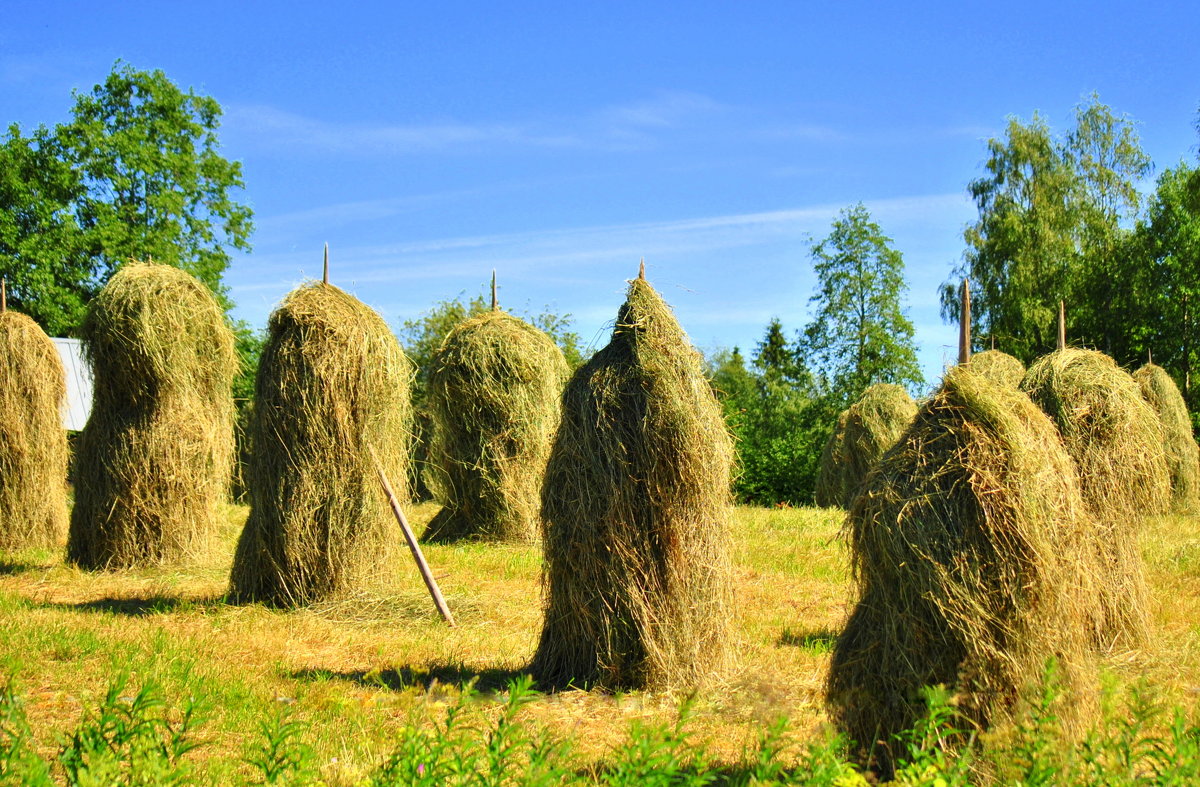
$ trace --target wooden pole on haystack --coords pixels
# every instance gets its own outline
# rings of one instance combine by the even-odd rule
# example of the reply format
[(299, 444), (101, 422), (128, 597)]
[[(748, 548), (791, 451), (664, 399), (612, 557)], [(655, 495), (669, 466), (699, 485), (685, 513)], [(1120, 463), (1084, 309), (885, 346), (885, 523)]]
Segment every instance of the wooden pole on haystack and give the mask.
[(3, 313), (7, 311), (6, 279), (0, 278), (0, 313)]
[(407, 543), (424, 581), (438, 611), (450, 627), (456, 627), (454, 619), (444, 599), (405, 516), (388, 479), (372, 447), (370, 451), (375, 468), (393, 513), (404, 534)]
[(327, 241), (324, 245), (324, 253), (323, 274), (322, 283), (328, 285), (329, 283), (329, 249)]
[(492, 311), (498, 311), (498, 306), (497, 288), (496, 279), (496, 270), (493, 268), (491, 280), (491, 307)]
[(962, 300), (960, 318), (959, 357), (958, 364), (966, 364), (971, 358), (971, 313), (969, 287), (968, 280), (964, 278), (962, 284)]
[(638, 279), (645, 280), (645, 269), (644, 258), (641, 258), (639, 266), (639, 270)]
[(1064, 301), (1060, 300), (1059, 309), (1058, 325), (1057, 348), (1059, 351), (1066, 349), (1065, 308)]

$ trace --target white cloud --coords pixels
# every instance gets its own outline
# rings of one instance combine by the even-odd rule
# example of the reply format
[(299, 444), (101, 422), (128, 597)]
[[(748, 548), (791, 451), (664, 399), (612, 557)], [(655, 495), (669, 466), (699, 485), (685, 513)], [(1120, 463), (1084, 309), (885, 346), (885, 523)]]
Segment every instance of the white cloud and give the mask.
[(399, 156), (417, 153), (489, 150), (497, 146), (588, 149), (624, 149), (652, 144), (656, 135), (721, 109), (719, 104), (704, 95), (686, 92), (664, 92), (646, 100), (600, 108), (583, 116), (496, 122), (471, 122), (455, 120), (421, 123), (342, 123), (310, 117), (268, 105), (254, 104), (230, 104), (225, 111), (225, 130), (255, 140), (266, 149), (306, 150), (344, 155), (375, 156)]

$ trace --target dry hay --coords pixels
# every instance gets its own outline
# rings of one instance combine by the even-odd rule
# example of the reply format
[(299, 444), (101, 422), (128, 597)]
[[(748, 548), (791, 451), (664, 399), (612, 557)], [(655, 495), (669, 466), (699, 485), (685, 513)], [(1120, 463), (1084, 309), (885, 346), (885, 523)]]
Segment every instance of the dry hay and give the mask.
[(1185, 401), (1171, 376), (1162, 367), (1147, 363), (1132, 375), (1138, 383), (1144, 398), (1158, 414), (1163, 431), (1164, 447), (1170, 478), (1172, 505), (1174, 510), (1184, 513), (1194, 513), (1200, 506), (1200, 454)]
[(544, 687), (596, 685), (610, 689), (696, 686), (728, 667), (731, 606), (730, 481), (733, 451), (718, 403), (704, 375), (701, 359), (658, 294), (641, 278), (630, 283), (627, 299), (618, 314), (611, 342), (575, 373), (564, 391), (562, 422), (552, 450), (543, 491), (546, 608), (544, 626), (530, 670)]
[(973, 371), (997, 383), (1015, 388), (1019, 387), (1026, 373), (1026, 369), (1023, 363), (1015, 357), (1001, 351), (993, 349), (972, 354), (968, 364)]
[(915, 417), (917, 408), (911, 397), (900, 385), (879, 383), (867, 388), (859, 399), (848, 409), (842, 448), (841, 448), (843, 488), (842, 507), (849, 509), (869, 474), (886, 450), (896, 443)]
[(834, 428), (823, 447), (818, 466), (818, 473), (815, 484), (814, 497), (816, 505), (823, 507), (840, 507), (844, 506), (845, 489), (844, 470), (845, 460), (842, 454), (846, 425), (849, 414), (848, 409), (841, 412), (836, 421)]
[(1094, 563), (1082, 559), (1094, 529), (1080, 496), (1073, 464), (1049, 419), (1021, 391), (998, 385), (962, 367), (950, 370), (940, 391), (922, 406), (910, 428), (882, 459), (850, 511), (847, 530), (859, 600), (835, 647), (827, 688), (832, 718), (860, 747), (872, 748), (886, 772), (894, 735), (910, 728), (925, 711), (921, 688), (941, 684), (949, 688), (962, 719), (984, 730), (1002, 725), (1037, 686), (1048, 659), (1057, 659), (1065, 692), (1055, 711), (1068, 729), (1077, 730), (1090, 714), (1089, 690), (1094, 671), (1089, 638), (1098, 618), (1090, 582)]
[(74, 469), (75, 503), (71, 518), (67, 559), (87, 569), (122, 568), (201, 559), (211, 546), (228, 492), (234, 452), (232, 382), (238, 364), (233, 335), (213, 294), (189, 273), (167, 265), (132, 263), (121, 268), (90, 304), (81, 329), (84, 353), (92, 365), (94, 380), (93, 404), (89, 420), (80, 435)]
[(0, 418), (3, 422), (0, 437), (0, 549), (60, 548), (67, 531), (67, 436), (61, 420), (60, 408), (66, 393), (64, 368), (54, 344), (31, 317), (5, 310), (0, 316)]
[(443, 542), (470, 539), (505, 541), (532, 541), (539, 533), (540, 492), (552, 441), (559, 422), (561, 394), (569, 371), (561, 351), (546, 334), (518, 318), (496, 310), (475, 317), (455, 327), (432, 360), (427, 402), (434, 428), (430, 452), (436, 472), (430, 475), (437, 498), (444, 505), (425, 530), (424, 539)]
[(401, 537), (382, 491), (370, 453), (373, 447), (400, 500), (406, 499), (411, 413), (409, 389), (413, 368), (380, 315), (358, 300), (334, 286), (311, 282), (291, 292), (272, 314), (256, 380), (256, 397), (249, 430), (253, 448), (247, 475), (251, 510), (238, 544), (231, 575), (230, 599), (238, 603), (259, 601), (278, 606), (295, 606), (327, 600), (358, 590), (394, 567), (392, 557)]
[(1051, 417), (1077, 467), (1083, 499), (1101, 528), (1095, 546), (1100, 556), (1098, 589), (1105, 616), (1097, 643), (1106, 649), (1116, 644), (1137, 648), (1148, 640), (1148, 591), (1144, 580), (1139, 538), (1143, 517), (1166, 512), (1170, 499), (1170, 484), (1159, 417), (1141, 395), (1138, 384), (1108, 356), (1092, 350), (1066, 348), (1038, 359), (1029, 369), (1021, 388)]

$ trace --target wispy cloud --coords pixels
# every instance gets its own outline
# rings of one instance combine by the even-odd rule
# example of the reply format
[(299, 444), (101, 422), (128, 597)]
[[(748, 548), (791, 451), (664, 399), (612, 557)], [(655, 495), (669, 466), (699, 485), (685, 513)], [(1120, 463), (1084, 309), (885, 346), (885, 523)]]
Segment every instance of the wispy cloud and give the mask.
[(375, 156), (400, 156), (418, 153), (491, 151), (498, 147), (608, 149), (650, 144), (664, 131), (692, 123), (702, 116), (720, 111), (720, 104), (703, 95), (686, 92), (665, 92), (648, 99), (601, 108), (579, 117), (522, 119), (498, 122), (468, 121), (454, 119), (431, 122), (376, 124), (335, 122), (311, 117), (276, 107), (259, 104), (230, 104), (225, 113), (226, 130), (260, 143), (264, 148)]

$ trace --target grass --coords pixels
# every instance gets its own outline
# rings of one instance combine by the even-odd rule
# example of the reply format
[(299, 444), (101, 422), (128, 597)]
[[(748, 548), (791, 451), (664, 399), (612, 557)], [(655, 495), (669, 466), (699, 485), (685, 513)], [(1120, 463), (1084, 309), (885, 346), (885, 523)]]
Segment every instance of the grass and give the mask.
[[(437, 616), (414, 569), (382, 593), (292, 612), (223, 604), (232, 549), (246, 509), (230, 507), (222, 538), (224, 558), (189, 570), (147, 569), (118, 573), (85, 573), (44, 552), (5, 554), (0, 571), (0, 783), (93, 783), (558, 784), (567, 781), (606, 784), (864, 783), (827, 727), (822, 695), (832, 641), (844, 622), (850, 591), (836, 511), (740, 508), (735, 529), (739, 663), (725, 683), (692, 697), (655, 693), (533, 692), (520, 672), (535, 648), (540, 622), (540, 560), (538, 547), (488, 544), (430, 545), (424, 549), (460, 626), (448, 630)], [(1158, 633), (1149, 650), (1113, 654), (1105, 667), (1107, 723), (1071, 755), (1054, 745), (1054, 719), (1032, 713), (1001, 764), (984, 764), (940, 750), (936, 741), (954, 724), (953, 709), (943, 702), (908, 743), (909, 756), (896, 776), (910, 783), (969, 783), (990, 772), (1012, 782), (1049, 783), (1069, 772), (1072, 781), (1119, 784), (1200, 771), (1200, 731), (1192, 711), (1200, 705), (1200, 530), (1194, 517), (1170, 516), (1154, 519), (1143, 541)], [(425, 504), (410, 512), (418, 532), (437, 510)]]

